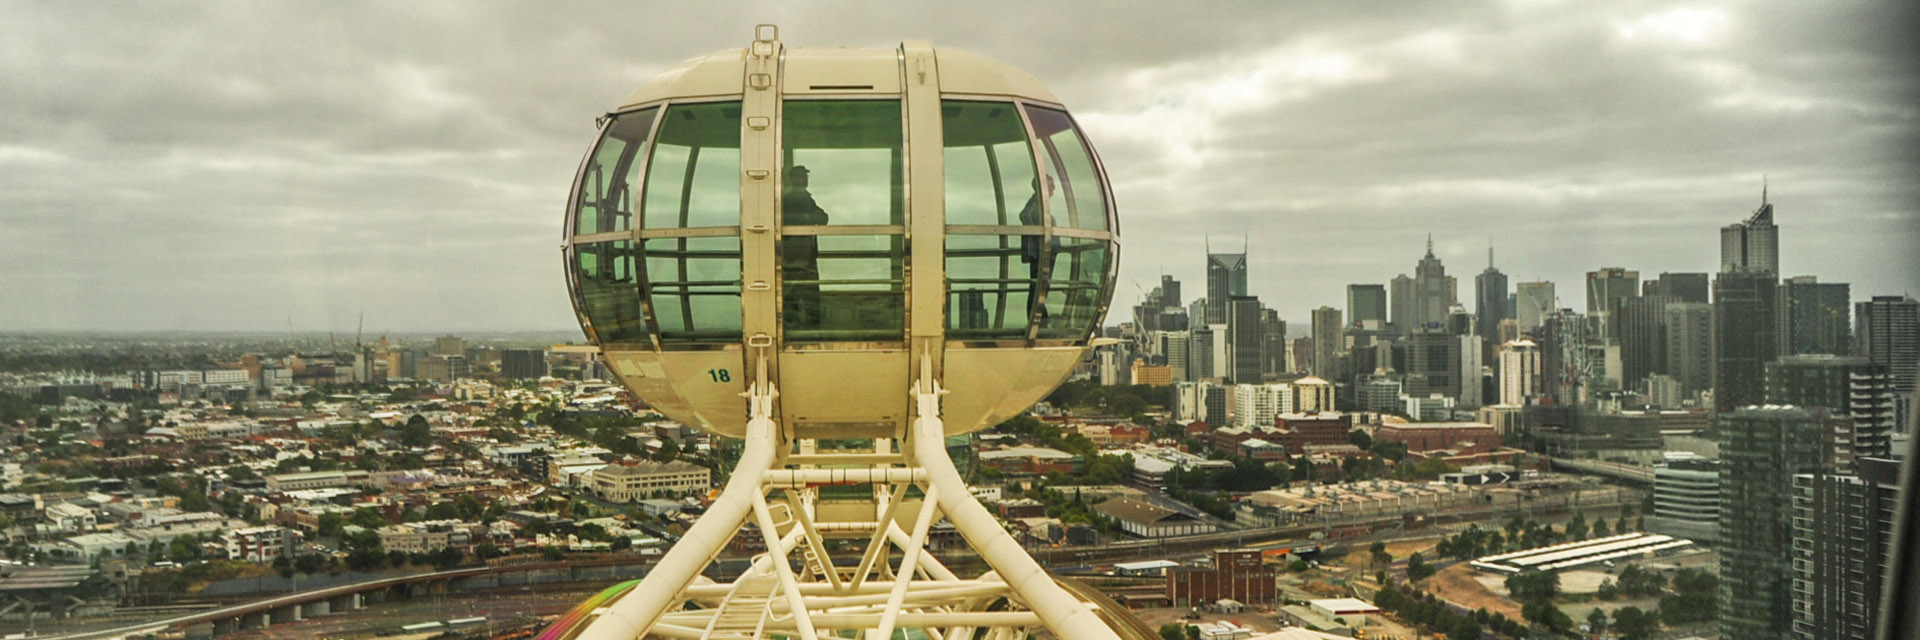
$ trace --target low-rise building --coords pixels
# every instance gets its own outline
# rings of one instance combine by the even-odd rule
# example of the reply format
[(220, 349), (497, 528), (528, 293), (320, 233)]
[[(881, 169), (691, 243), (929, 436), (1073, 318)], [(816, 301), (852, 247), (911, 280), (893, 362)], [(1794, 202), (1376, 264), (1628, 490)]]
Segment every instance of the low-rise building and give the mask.
[(1276, 575), (1273, 569), (1263, 564), (1260, 550), (1254, 549), (1216, 549), (1212, 566), (1166, 568), (1167, 589), (1168, 597), (1174, 606), (1200, 606), (1228, 598), (1243, 603), (1268, 603), (1274, 600), (1277, 590)]
[(1043, 447), (1009, 447), (1007, 448), (981, 451), (977, 456), (981, 465), (1009, 475), (1043, 475), (1051, 473), (1074, 473), (1082, 463), (1078, 455)]
[(1140, 537), (1153, 538), (1209, 533), (1215, 530), (1215, 526), (1196, 517), (1142, 500), (1130, 498), (1115, 498), (1100, 503), (1094, 507), (1096, 511), (1116, 520), (1126, 532)]
[(678, 461), (669, 462), (637, 461), (628, 460), (612, 463), (591, 473), (591, 485), (593, 492), (603, 499), (618, 502), (636, 501), (659, 495), (679, 495), (704, 492), (710, 488), (710, 470), (705, 467)]
[(238, 529), (226, 532), (224, 539), (228, 559), (259, 563), (270, 562), (280, 557), (292, 557), (304, 536), (297, 531), (285, 527), (273, 526), (261, 526)]

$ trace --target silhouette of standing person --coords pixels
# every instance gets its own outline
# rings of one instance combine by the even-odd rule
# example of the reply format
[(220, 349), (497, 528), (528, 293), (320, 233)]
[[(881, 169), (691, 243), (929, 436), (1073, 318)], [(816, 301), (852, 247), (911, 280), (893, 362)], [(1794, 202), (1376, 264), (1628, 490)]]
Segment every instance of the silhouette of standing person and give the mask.
[[(786, 286), (784, 309), (789, 318), (788, 325), (818, 330), (821, 318), (820, 273), (818, 258), (818, 237), (810, 235), (786, 235), (780, 243), (781, 263)], [(811, 226), (828, 224), (828, 215), (816, 202), (808, 189), (810, 172), (806, 167), (796, 165), (788, 170), (782, 201), (782, 226)]]
[[(1044, 324), (1049, 318), (1049, 312), (1045, 304), (1047, 294), (1045, 278), (1046, 274), (1045, 263), (1046, 256), (1042, 250), (1042, 235), (1028, 233), (1021, 237), (1021, 261), (1029, 265), (1029, 312), (1038, 314), (1037, 322)], [(1042, 225), (1044, 203), (1055, 189), (1051, 175), (1035, 178), (1033, 182), (1034, 192), (1018, 215), (1020, 224), (1030, 226)], [(1052, 248), (1058, 250), (1058, 240), (1054, 239)]]

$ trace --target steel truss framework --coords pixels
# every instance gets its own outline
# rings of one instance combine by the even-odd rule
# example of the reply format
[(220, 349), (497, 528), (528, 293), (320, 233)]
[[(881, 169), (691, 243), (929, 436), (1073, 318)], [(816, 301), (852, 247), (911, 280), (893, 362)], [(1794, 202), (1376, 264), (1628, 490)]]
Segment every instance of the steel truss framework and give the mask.
[[(642, 637), (675, 638), (860, 637), (872, 640), (896, 638), (896, 630), (914, 629), (935, 640), (1012, 640), (1043, 626), (1059, 638), (1094, 640), (1122, 637), (1096, 613), (1097, 606), (1072, 596), (1037, 564), (968, 490), (945, 449), (938, 402), (943, 392), (925, 369), (911, 390), (916, 413), (902, 447), (894, 451), (892, 439), (877, 439), (871, 451), (849, 453), (818, 450), (812, 440), (789, 440), (772, 416), (776, 392), (763, 374), (747, 391), (750, 406), (745, 449), (721, 495), (645, 579), (614, 600), (587, 613), (573, 627), (542, 635), (573, 640), (631, 640)], [(977, 578), (961, 578), (926, 552), (923, 546), (933, 525), (944, 516), (992, 569)], [(753, 558), (749, 569), (731, 584), (715, 584), (699, 574), (747, 524), (758, 528), (769, 550)], [(849, 485), (871, 488), (870, 516), (861, 520), (820, 520), (821, 487)], [(828, 554), (828, 540), (865, 542), (857, 566), (836, 566)]]

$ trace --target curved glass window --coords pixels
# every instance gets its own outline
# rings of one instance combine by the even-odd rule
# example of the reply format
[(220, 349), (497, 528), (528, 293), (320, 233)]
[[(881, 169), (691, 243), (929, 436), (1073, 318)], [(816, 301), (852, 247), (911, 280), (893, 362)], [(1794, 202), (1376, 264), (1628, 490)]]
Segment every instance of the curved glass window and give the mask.
[(1027, 111), (1035, 133), (1048, 157), (1046, 176), (1056, 184), (1048, 206), (1054, 217), (1054, 224), (1078, 229), (1109, 230), (1107, 197), (1091, 152), (1069, 116), (1064, 111), (1028, 106)]
[(1039, 311), (1029, 305), (1035, 298), (1039, 263), (1036, 256), (1023, 253), (1023, 243), (1029, 242), (1025, 236), (1003, 235), (949, 235), (946, 239), (946, 262), (948, 285), (948, 334), (957, 339), (1026, 339), (1031, 315)]
[(1112, 248), (1108, 240), (1065, 237), (1054, 237), (1050, 267), (1044, 275), (1043, 308), (1036, 337), (1043, 339), (1077, 339), (1086, 337), (1096, 328), (1110, 273)]
[(790, 342), (851, 341), (897, 341), (903, 338), (905, 319), (904, 266), (906, 255), (904, 237), (905, 206), (903, 120), (898, 100), (805, 100), (783, 104), (782, 151), (782, 235), (779, 245), (785, 339)]
[(617, 115), (605, 127), (603, 133), (582, 170), (575, 192), (572, 233), (579, 235), (631, 230), (635, 208), (635, 192), (639, 185), (640, 153), (651, 130), (657, 109), (651, 108)]
[(1038, 212), (1036, 175), (1033, 151), (1018, 113), (1012, 103), (961, 101), (942, 102), (946, 223), (950, 225), (1005, 225), (1038, 224), (1037, 213), (1031, 222), (1020, 222), (1020, 213), (1028, 209)]
[(640, 302), (640, 284), (636, 271), (633, 241), (623, 240), (576, 245), (572, 249), (571, 263), (579, 307), (586, 316), (588, 338), (603, 343), (629, 343), (650, 341)]
[(671, 104), (662, 117), (649, 162), (644, 203), (644, 228), (651, 229), (736, 226), (740, 224), (740, 126), (741, 108), (738, 102)]
[(737, 236), (652, 238), (644, 242), (649, 304), (661, 343), (736, 342), (742, 335), (741, 271), (741, 243)]

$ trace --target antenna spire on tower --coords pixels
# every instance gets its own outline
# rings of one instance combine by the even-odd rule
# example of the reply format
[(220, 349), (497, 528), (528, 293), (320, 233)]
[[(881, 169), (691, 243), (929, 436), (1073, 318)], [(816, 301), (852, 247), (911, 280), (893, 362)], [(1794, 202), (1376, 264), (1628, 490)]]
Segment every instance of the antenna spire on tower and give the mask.
[(1762, 203), (1763, 205), (1767, 204), (1768, 198), (1768, 177), (1763, 173), (1763, 192)]
[(1430, 231), (1427, 235), (1426, 244), (1426, 253), (1428, 257), (1433, 257), (1433, 243)]
[(1494, 269), (1494, 248), (1490, 238), (1489, 237), (1488, 260), (1488, 269)]

